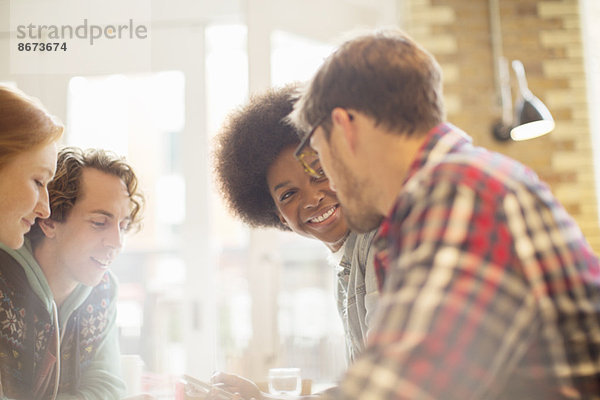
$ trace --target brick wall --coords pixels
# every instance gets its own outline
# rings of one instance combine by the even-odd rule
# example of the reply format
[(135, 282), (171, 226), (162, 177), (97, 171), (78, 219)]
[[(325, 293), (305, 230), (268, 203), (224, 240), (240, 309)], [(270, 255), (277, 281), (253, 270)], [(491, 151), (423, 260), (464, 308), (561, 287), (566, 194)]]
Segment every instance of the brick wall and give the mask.
[(501, 115), (496, 92), (490, 32), (488, 0), (398, 0), (403, 2), (401, 20), (406, 22), (405, 29), (419, 42), (436, 56), (444, 72), (444, 89), (449, 121), (457, 125), (473, 136), (475, 144), (503, 153), (528, 165), (551, 187), (554, 194), (576, 220), (596, 253), (600, 255), (600, 232), (594, 182), (592, 146), (589, 126), (579, 5), (577, 0), (499, 0), (503, 46), (502, 53), (508, 60), (519, 59), (524, 63), (530, 90), (548, 106), (556, 122), (556, 129), (547, 136), (524, 142), (496, 142), (491, 134), (491, 126)]

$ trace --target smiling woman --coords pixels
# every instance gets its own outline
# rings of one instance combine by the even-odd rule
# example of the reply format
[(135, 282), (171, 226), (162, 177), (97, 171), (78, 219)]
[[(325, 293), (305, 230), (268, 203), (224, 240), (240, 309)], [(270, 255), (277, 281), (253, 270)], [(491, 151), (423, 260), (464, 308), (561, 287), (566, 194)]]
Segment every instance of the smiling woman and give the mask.
[[(303, 168), (293, 157), (294, 148), (300, 143), (298, 132), (282, 120), (292, 111), (296, 86), (290, 85), (281, 89), (268, 91), (261, 95), (253, 97), (246, 106), (232, 113), (217, 138), (215, 170), (221, 191), (231, 211), (252, 227), (273, 227), (284, 230), (291, 230), (303, 236), (322, 240), (332, 252), (339, 250), (349, 232), (334, 192), (330, 189), (327, 177), (314, 178), (305, 173)], [(239, 168), (243, 165), (249, 168)]]
[(327, 177), (315, 178), (308, 175), (292, 155), (296, 146), (289, 146), (281, 151), (267, 170), (267, 184), (273, 201), (277, 209), (276, 213), (282, 224), (298, 234), (311, 238), (315, 238), (321, 241), (333, 252), (339, 250), (348, 235), (349, 230), (343, 217), (343, 213), (336, 196), (330, 187)]
[[(334, 191), (330, 188), (328, 178), (321, 173), (317, 177), (307, 174), (302, 166), (294, 157), (294, 151), (300, 142), (298, 132), (283, 120), (291, 112), (294, 104), (296, 87), (291, 85), (280, 89), (272, 89), (252, 98), (247, 105), (231, 113), (225, 125), (217, 137), (215, 156), (215, 169), (221, 192), (232, 212), (252, 227), (273, 227), (284, 230), (290, 230), (300, 235), (322, 241), (339, 259), (337, 289), (338, 310), (343, 323), (346, 339), (348, 360), (352, 360), (363, 350), (378, 293), (371, 252), (371, 242), (375, 232), (360, 235), (350, 231), (343, 216), (343, 211)], [(257, 388), (250, 382), (237, 376), (221, 373), (214, 377), (213, 381), (241, 388), (243, 397), (257, 397)], [(313, 160), (312, 168), (320, 170), (318, 160)]]
[(45, 110), (39, 102), (18, 90), (0, 85), (0, 242), (14, 249), (19, 248), (23, 243), (23, 238), (37, 218), (47, 218), (49, 214), (47, 186), (54, 174), (56, 162), (56, 150), (55, 143), (62, 134), (63, 126)]

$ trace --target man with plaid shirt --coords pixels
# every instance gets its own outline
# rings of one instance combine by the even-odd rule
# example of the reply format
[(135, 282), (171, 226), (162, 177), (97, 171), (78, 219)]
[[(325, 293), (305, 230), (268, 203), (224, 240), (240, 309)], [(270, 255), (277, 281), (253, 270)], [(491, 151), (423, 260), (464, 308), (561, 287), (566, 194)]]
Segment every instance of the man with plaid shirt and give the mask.
[(572, 219), (530, 169), (509, 158), (472, 145), (470, 136), (445, 121), (440, 69), (433, 57), (403, 33), (391, 31), (365, 35), (346, 42), (326, 60), (304, 92), (290, 119), (307, 134), (295, 154), (310, 174), (314, 148), (340, 200), (352, 229), (363, 232), (378, 227), (376, 264), (382, 293), (367, 349), (349, 369), (338, 388), (328, 394), (336, 398), (389, 399), (600, 399), (600, 268), (598, 259)]

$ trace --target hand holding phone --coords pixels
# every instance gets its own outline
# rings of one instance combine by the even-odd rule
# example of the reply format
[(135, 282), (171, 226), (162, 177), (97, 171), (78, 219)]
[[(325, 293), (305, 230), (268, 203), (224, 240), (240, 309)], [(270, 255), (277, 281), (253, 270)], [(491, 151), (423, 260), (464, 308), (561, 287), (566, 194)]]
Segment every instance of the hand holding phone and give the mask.
[(211, 377), (210, 382), (214, 385), (218, 385), (230, 393), (238, 394), (243, 399), (252, 399), (261, 400), (269, 397), (267, 393), (262, 392), (255, 383), (248, 379), (235, 374), (231, 374), (223, 372), (217, 372)]
[[(204, 382), (193, 377), (188, 375), (184, 375), (183, 377), (186, 382), (186, 394), (190, 396), (196, 396), (205, 398), (209, 398), (217, 400), (228, 400), (239, 399), (239, 397), (219, 387), (219, 386)], [(188, 391), (192, 393), (187, 393)]]

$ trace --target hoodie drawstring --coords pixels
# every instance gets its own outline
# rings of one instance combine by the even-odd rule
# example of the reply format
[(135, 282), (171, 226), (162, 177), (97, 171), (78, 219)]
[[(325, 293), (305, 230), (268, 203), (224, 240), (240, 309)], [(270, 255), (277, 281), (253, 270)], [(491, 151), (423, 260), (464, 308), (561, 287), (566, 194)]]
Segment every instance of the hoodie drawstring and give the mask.
[(56, 343), (56, 360), (55, 381), (53, 393), (52, 400), (55, 400), (57, 396), (60, 381), (61, 353), (61, 337), (59, 324), (57, 307), (55, 302), (53, 299), (52, 303), (52, 307), (54, 323)]

